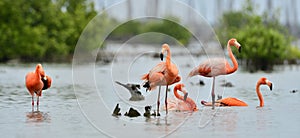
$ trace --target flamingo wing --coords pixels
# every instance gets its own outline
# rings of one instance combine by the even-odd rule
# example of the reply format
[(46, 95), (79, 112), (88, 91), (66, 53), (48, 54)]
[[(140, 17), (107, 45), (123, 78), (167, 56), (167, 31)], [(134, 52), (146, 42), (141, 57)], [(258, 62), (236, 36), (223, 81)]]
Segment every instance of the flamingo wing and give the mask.
[(247, 103), (244, 102), (236, 98), (230, 97), (226, 97), (228, 98), (221, 99), (216, 102), (219, 102), (226, 106), (248, 106)]

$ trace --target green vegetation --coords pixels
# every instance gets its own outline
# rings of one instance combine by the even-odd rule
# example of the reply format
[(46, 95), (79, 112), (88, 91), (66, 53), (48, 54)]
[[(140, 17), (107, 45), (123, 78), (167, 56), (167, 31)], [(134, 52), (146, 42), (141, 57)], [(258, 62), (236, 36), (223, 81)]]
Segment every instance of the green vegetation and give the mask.
[(1, 16), (0, 25), (0, 62), (6, 62), (12, 59), (18, 59), (23, 62), (42, 61), (58, 61), (56, 62), (65, 61), (70, 61), (77, 41), (83, 29), (86, 25), (96, 14), (93, 3), (85, 0), (62, 0), (58, 1), (48, 0), (44, 0), (40, 1), (36, 0), (20, 0), (16, 1), (6, 0), (2, 0), (0, 3), (0, 18)]
[(248, 0), (246, 6), (240, 11), (231, 11), (224, 13), (221, 19), (220, 24), (217, 29), (217, 33), (222, 44), (226, 43), (230, 38), (236, 38), (241, 43), (242, 47), (242, 53), (236, 54), (238, 59), (242, 61), (247, 70), (254, 71), (261, 70), (268, 71), (272, 70), (274, 65), (281, 63), (286, 59), (290, 60), (299, 59), (300, 57), (300, 51), (295, 47), (291, 46), (292, 37), (285, 27), (281, 25), (278, 20), (275, 16), (270, 17), (266, 14), (260, 16), (255, 14), (254, 11), (253, 4)]
[[(7, 62), (11, 60), (16, 59), (21, 62), (71, 62), (75, 48), (75, 47), (84, 28), (85, 30), (85, 34), (81, 36), (83, 41), (80, 44), (85, 46), (81, 50), (87, 50), (89, 51), (99, 47), (98, 41), (105, 36), (108, 35), (108, 39), (115, 40), (127, 40), (131, 37), (140, 34), (148, 32), (159, 32), (173, 37), (177, 39), (183, 44), (187, 44), (191, 35), (188, 31), (178, 24), (169, 20), (155, 20), (152, 22), (134, 21), (130, 21), (118, 27), (110, 34), (106, 34), (114, 25), (119, 24), (117, 20), (110, 17), (106, 14), (102, 14), (93, 20), (89, 27), (85, 28), (91, 19), (97, 15), (97, 13), (94, 8), (94, 3), (90, 0), (45, 0), (41, 1), (35, 0), (20, 0), (16, 1), (8, 0), (2, 0), (0, 3), (0, 33), (0, 62)], [(154, 39), (144, 40), (152, 43), (162, 38), (156, 38)], [(172, 18), (173, 21), (175, 20), (179, 22), (179, 20)]]
[[(109, 39), (125, 41), (133, 36), (138, 35), (143, 33), (154, 32), (160, 33), (173, 37), (177, 40), (184, 45), (188, 44), (189, 41), (192, 35), (189, 31), (179, 24), (180, 20), (174, 17), (166, 17), (166, 19), (148, 19), (147, 22), (146, 22), (142, 20), (133, 20), (123, 24), (118, 27), (113, 31), (109, 37)], [(158, 38), (154, 37), (154, 38), (142, 41), (145, 43), (161, 43), (168, 40), (162, 38)]]

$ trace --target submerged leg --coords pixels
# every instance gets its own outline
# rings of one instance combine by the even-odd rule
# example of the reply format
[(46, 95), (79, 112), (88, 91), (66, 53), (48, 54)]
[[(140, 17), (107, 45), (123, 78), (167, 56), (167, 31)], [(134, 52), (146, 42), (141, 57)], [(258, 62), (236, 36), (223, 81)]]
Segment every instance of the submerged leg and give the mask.
[(39, 111), (39, 96), (37, 96), (37, 111)]
[(160, 94), (161, 86), (159, 86), (159, 89), (157, 103), (157, 116), (160, 116), (159, 110), (160, 102)]
[(32, 112), (34, 112), (34, 96), (32, 94)]
[(214, 91), (215, 83), (215, 77), (213, 77), (212, 90), (211, 94), (212, 96), (212, 109), (216, 108), (215, 107), (215, 95)]
[(168, 90), (168, 85), (166, 85), (166, 90), (165, 103), (166, 110), (166, 114), (168, 114), (168, 106), (167, 103), (168, 105), (167, 100), (167, 96), (168, 92), (167, 94)]

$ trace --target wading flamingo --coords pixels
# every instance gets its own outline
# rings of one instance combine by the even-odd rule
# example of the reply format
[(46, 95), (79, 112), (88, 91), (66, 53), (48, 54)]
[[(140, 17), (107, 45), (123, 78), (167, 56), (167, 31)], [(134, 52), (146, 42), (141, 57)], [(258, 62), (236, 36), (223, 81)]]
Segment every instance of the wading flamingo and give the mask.
[(231, 67), (230, 63), (224, 58), (213, 58), (205, 61), (195, 68), (189, 73), (188, 77), (191, 77), (196, 75), (200, 75), (206, 77), (212, 77), (213, 79), (211, 95), (212, 95), (212, 109), (214, 109), (215, 99), (214, 87), (215, 83), (215, 77), (221, 75), (225, 75), (230, 74), (234, 72), (238, 69), (238, 63), (235, 58), (232, 52), (231, 47), (231, 46), (235, 46), (239, 51), (240, 53), (241, 49), (241, 46), (237, 41), (235, 38), (233, 38), (229, 40), (227, 44), (227, 48), (229, 55), (229, 56), (233, 63), (233, 67)]
[[(177, 84), (174, 88), (174, 94), (177, 99), (168, 99), (168, 108), (169, 110), (184, 111), (198, 111), (197, 106), (194, 101), (194, 100), (186, 96), (188, 96), (187, 90), (186, 92), (185, 85), (183, 84)], [(178, 90), (182, 92), (184, 95), (185, 96), (181, 96), (178, 92)]]
[(47, 76), (46, 76), (41, 64), (37, 64), (34, 72), (28, 72), (25, 78), (25, 84), (28, 90), (32, 97), (32, 111), (34, 111), (34, 94), (38, 95), (37, 96), (37, 110), (39, 110), (39, 97), (42, 96), (42, 90), (44, 90), (50, 88), (52, 81), (51, 77)]
[[(180, 81), (182, 77), (178, 76), (178, 70), (175, 64), (171, 63), (171, 54), (170, 49), (168, 44), (163, 44), (162, 47), (160, 55), (161, 60), (163, 60), (163, 55), (166, 51), (167, 53), (166, 60), (164, 63), (163, 61), (156, 65), (155, 67), (150, 70), (148, 74), (143, 75), (141, 79), (146, 81), (145, 82), (143, 86), (144, 87), (145, 87), (147, 91), (150, 90), (148, 91), (154, 90), (158, 85), (159, 87), (158, 97), (157, 104), (157, 115), (160, 116), (159, 110), (160, 102), (160, 90), (161, 86), (166, 86), (166, 89), (165, 104), (167, 108), (167, 96), (168, 86)], [(166, 114), (168, 114), (168, 109), (166, 109)]]
[[(248, 105), (244, 102), (236, 98), (231, 97), (227, 97), (229, 98), (220, 99), (216, 101), (216, 106), (246, 106)], [(268, 85), (271, 91), (272, 89), (272, 82), (271, 82), (264, 77), (263, 77), (259, 79), (256, 85), (256, 92), (260, 102), (260, 107), (263, 107), (264, 106), (264, 102), (263, 97), (261, 93), (259, 87), (260, 89), (260, 85)], [(212, 106), (212, 103), (211, 102), (201, 101), (201, 105), (202, 104), (206, 106)]]

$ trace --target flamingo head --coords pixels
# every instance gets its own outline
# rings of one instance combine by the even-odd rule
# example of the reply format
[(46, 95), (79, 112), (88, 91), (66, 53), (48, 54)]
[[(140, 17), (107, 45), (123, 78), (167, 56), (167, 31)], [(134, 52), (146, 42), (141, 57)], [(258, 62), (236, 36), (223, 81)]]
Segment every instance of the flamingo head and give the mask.
[(241, 46), (238, 41), (234, 38), (233, 38), (229, 40), (228, 43), (230, 46), (234, 46), (239, 50), (237, 51), (241, 52)]
[(163, 60), (163, 55), (165, 51), (169, 50), (169, 45), (167, 44), (163, 44), (162, 47), (160, 55), (160, 59)]
[(259, 84), (268, 85), (270, 89), (271, 91), (272, 89), (272, 85), (273, 87), (271, 80), (270, 82), (267, 78), (263, 77), (259, 79), (261, 80), (258, 81)]

